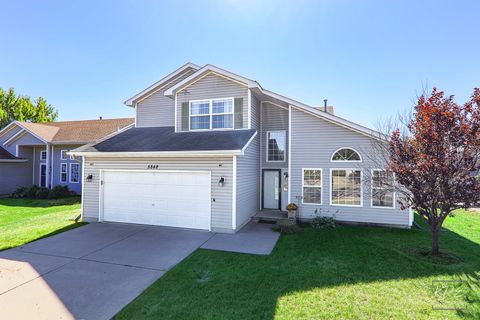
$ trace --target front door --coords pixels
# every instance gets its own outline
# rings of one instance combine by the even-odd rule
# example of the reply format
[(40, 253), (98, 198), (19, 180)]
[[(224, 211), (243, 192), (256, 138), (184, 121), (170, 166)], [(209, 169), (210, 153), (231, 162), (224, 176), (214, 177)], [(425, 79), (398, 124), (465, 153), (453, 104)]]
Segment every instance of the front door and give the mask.
[(280, 176), (281, 170), (263, 170), (263, 209), (271, 209), (280, 210), (280, 204), (281, 206), (280, 197)]
[(45, 187), (46, 185), (46, 164), (41, 164), (40, 167), (40, 185), (41, 187)]

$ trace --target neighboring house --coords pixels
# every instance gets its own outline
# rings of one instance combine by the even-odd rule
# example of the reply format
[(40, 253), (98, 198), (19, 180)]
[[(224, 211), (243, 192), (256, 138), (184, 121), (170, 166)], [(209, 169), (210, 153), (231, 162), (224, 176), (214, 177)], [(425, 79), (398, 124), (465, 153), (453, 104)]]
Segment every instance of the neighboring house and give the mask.
[(314, 108), (265, 89), (257, 82), (211, 65), (201, 67), (188, 63), (125, 102), (126, 105), (135, 109), (136, 126), (99, 143), (87, 145), (70, 153), (84, 158), (83, 220), (88, 221), (107, 221), (146, 224), (200, 229), (231, 233), (237, 231), (261, 210), (284, 210), (288, 202), (298, 203), (301, 218), (307, 219), (319, 214), (333, 216), (340, 221), (403, 227), (411, 227), (413, 214), (408, 210), (401, 210), (395, 200), (395, 193), (384, 187), (384, 182), (392, 177), (380, 169), (375, 157), (374, 144), (380, 138), (377, 132), (329, 113), (327, 108)]
[(34, 123), (14, 121), (0, 131), (0, 195), (12, 193), (16, 188), (35, 185), (49, 188), (58, 185), (66, 185), (75, 192), (80, 194), (82, 189), (82, 166), (79, 160), (67, 155), (68, 151), (98, 140), (127, 128), (133, 125), (134, 119), (128, 118), (114, 119)]

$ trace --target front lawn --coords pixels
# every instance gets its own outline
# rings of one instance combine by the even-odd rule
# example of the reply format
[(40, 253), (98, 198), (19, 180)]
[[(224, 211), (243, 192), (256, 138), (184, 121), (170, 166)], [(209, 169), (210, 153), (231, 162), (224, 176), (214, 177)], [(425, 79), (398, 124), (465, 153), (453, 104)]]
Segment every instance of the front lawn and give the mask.
[[(115, 319), (454, 319), (464, 317), (476, 318), (480, 316), (479, 283), (471, 279), (467, 282), (444, 282), (444, 280), (463, 280), (480, 273), (480, 214), (471, 212), (459, 211), (455, 218), (448, 218), (441, 236), (441, 248), (455, 254), (462, 262), (448, 265), (432, 264), (428, 259), (421, 259), (409, 253), (413, 247), (430, 247), (430, 235), (427, 231), (360, 227), (341, 227), (325, 230), (305, 229), (299, 234), (281, 237), (274, 252), (269, 256), (257, 256), (205, 250), (198, 250), (176, 267), (172, 269), (117, 315)], [(439, 310), (447, 308), (460, 308), (464, 310)]]
[(0, 250), (6, 249), (24, 244), (40, 238), (71, 229), (83, 224), (70, 220), (77, 217), (80, 213), (80, 197), (69, 197), (69, 198), (53, 200), (42, 200), (20, 199), (4, 198), (0, 199)]

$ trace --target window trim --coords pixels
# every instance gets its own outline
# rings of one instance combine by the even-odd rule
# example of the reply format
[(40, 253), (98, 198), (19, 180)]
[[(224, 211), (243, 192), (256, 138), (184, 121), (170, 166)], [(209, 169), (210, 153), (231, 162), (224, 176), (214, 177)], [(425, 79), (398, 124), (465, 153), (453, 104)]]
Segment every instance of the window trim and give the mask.
[[(331, 206), (342, 207), (354, 207), (358, 208), (359, 207), (363, 207), (363, 199), (364, 195), (363, 184), (363, 169), (355, 168), (330, 168), (330, 194), (329, 196), (330, 200), (330, 204)], [(360, 205), (342, 204), (333, 204), (333, 197), (332, 199), (333, 193), (333, 178), (332, 171), (334, 171), (335, 170), (345, 170), (360, 171)]]
[[(40, 151), (40, 161), (46, 161), (47, 155), (47, 151)], [(44, 154), (45, 156), (45, 157), (43, 156)]]
[[(286, 156), (287, 158), (287, 137), (286, 130), (269, 130), (271, 131), (266, 131), (266, 138), (265, 136), (266, 142), (266, 151), (265, 149), (266, 155), (266, 162), (273, 163), (283, 163), (287, 161)], [(284, 159), (282, 160), (269, 160), (269, 149), (268, 151), (269, 145), (269, 133), (273, 133), (271, 132), (281, 132), (284, 134), (285, 142), (285, 148)]]
[[(68, 179), (68, 164), (64, 162), (65, 163), (60, 163), (60, 183), (67, 183)], [(62, 180), (62, 173), (63, 175), (62, 168), (64, 164), (65, 166), (65, 174), (66, 179), (64, 180)]]
[[(63, 149), (61, 150), (60, 151), (60, 160), (66, 160), (68, 159), (68, 155), (66, 154), (68, 151), (67, 149)], [(63, 156), (64, 154), (63, 154), (65, 151), (65, 157)]]
[[(79, 183), (80, 181), (80, 175), (81, 177), (80, 170), (80, 164), (78, 163), (70, 163), (69, 168), (69, 174), (70, 172), (68, 179), (70, 184), (71, 183)], [(72, 181), (72, 176), (74, 176), (70, 173), (72, 173), (72, 167), (73, 165), (77, 165), (78, 167), (78, 181)]]
[[(225, 130), (235, 130), (235, 112), (234, 97), (221, 97), (223, 98), (202, 99), (190, 100), (188, 101), (189, 105), (189, 118), (188, 125), (189, 131), (197, 131), (220, 130), (218, 131)], [(232, 128), (213, 128), (213, 115), (232, 115)], [(232, 112), (226, 113), (213, 113), (213, 101), (217, 100), (231, 100), (232, 104)], [(209, 121), (209, 128), (205, 129), (191, 129), (191, 117), (200, 117), (202, 116), (209, 116), (210, 120)], [(207, 114), (191, 115), (191, 111), (192, 103), (197, 103), (200, 102), (209, 102), (209, 113)]]
[[(363, 162), (363, 157), (362, 157), (360, 152), (358, 152), (355, 148), (349, 147), (343, 147), (339, 148), (332, 153), (330, 158), (330, 162), (337, 163), (355, 163)], [(352, 150), (358, 154), (360, 158), (360, 160), (333, 160), (333, 156), (339, 151), (343, 149), (348, 149)]]
[[(318, 206), (323, 205), (323, 181), (324, 183), (323, 176), (323, 169), (321, 168), (302, 168), (302, 205), (314, 206)], [(319, 170), (320, 172), (320, 181), (321, 179), (320, 188), (320, 203), (310, 203), (304, 202), (304, 186), (305, 188), (304, 181), (304, 176), (305, 170)]]
[[(374, 206), (373, 203), (373, 188), (374, 190), (373, 183), (373, 172), (376, 171), (388, 171), (384, 169), (371, 169), (371, 192), (370, 207), (374, 209), (396, 209), (396, 193), (393, 189), (392, 194), (393, 192), (392, 199), (392, 205), (391, 207), (385, 206)], [(393, 172), (393, 182), (395, 185), (395, 175)]]

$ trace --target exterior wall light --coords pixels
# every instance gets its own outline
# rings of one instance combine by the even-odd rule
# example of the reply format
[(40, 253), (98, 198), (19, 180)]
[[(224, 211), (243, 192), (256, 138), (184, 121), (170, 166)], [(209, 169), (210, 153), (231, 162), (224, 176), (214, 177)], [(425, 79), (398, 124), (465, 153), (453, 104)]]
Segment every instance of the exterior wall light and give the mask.
[(91, 182), (93, 180), (93, 176), (94, 175), (90, 174), (86, 177), (86, 182)]
[(225, 181), (226, 181), (224, 177), (221, 177), (219, 181), (218, 182), (218, 186), (223, 187), (225, 183)]

